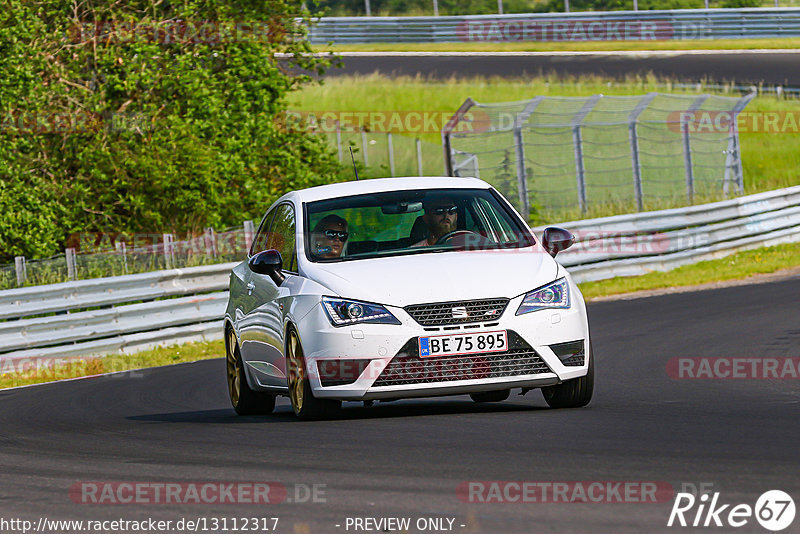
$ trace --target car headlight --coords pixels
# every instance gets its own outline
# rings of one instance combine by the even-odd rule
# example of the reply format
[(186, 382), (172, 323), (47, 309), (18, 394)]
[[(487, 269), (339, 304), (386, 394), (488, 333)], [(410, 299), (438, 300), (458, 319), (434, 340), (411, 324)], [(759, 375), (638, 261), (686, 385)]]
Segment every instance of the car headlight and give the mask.
[(399, 320), (384, 307), (380, 305), (339, 298), (327, 297), (322, 297), (323, 308), (330, 321), (333, 326), (342, 326), (361, 323), (393, 324), (398, 325), (402, 324)]
[(570, 308), (569, 284), (565, 278), (562, 278), (526, 294), (515, 315), (520, 315), (538, 310), (545, 309)]

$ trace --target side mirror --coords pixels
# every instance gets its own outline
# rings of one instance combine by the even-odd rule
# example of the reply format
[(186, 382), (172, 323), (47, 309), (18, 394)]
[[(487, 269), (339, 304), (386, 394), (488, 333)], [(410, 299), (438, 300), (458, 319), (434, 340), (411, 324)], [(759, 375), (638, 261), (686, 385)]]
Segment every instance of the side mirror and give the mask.
[(575, 241), (575, 239), (572, 233), (565, 229), (557, 227), (548, 227), (543, 231), (542, 243), (544, 247), (552, 257), (556, 257), (557, 253), (567, 249), (573, 245)]
[(254, 273), (269, 276), (279, 287), (286, 278), (282, 273), (282, 258), (279, 252), (274, 249), (264, 251), (260, 252), (251, 257), (248, 263), (250, 270)]

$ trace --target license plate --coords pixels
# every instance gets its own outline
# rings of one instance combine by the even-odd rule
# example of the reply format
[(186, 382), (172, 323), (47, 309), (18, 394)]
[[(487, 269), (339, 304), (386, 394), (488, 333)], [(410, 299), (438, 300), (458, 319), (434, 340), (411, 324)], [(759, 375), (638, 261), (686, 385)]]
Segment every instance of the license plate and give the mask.
[(508, 350), (507, 334), (505, 330), (500, 331), (465, 333), (419, 337), (419, 352), (421, 358), (496, 352), (504, 352)]

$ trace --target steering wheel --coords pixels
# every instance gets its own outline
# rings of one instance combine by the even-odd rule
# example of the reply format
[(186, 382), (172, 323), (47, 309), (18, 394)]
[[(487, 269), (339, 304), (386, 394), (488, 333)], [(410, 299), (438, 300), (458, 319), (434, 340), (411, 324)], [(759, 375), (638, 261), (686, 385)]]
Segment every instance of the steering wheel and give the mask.
[(436, 245), (443, 244), (448, 241), (456, 237), (463, 236), (474, 235), (479, 237), (483, 237), (476, 232), (471, 231), (467, 230), (454, 230), (443, 235), (437, 240)]

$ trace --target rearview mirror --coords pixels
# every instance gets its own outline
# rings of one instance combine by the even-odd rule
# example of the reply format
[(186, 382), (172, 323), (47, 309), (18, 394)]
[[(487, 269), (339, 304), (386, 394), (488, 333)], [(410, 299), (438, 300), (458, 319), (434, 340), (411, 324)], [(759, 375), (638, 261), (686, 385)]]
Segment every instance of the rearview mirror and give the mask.
[(381, 210), (383, 214), (401, 214), (421, 211), (423, 208), (422, 202), (408, 202), (402, 201), (395, 204), (386, 204), (381, 206)]
[(574, 235), (572, 233), (565, 229), (557, 227), (547, 227), (543, 233), (542, 242), (543, 246), (553, 258), (557, 255), (557, 253), (567, 249), (573, 245), (575, 241)]
[(260, 252), (251, 257), (247, 264), (253, 273), (269, 276), (279, 287), (286, 278), (282, 273), (282, 258), (280, 253), (274, 249), (264, 251)]

